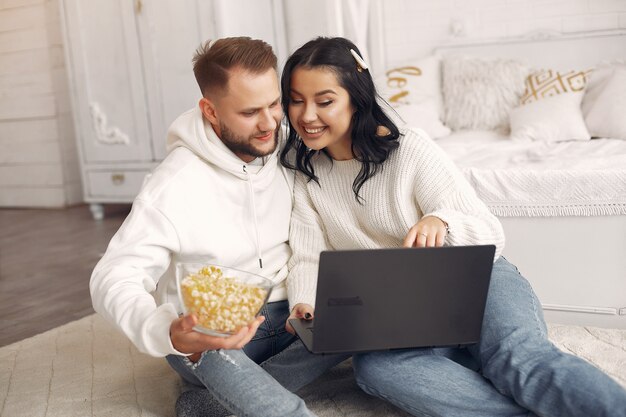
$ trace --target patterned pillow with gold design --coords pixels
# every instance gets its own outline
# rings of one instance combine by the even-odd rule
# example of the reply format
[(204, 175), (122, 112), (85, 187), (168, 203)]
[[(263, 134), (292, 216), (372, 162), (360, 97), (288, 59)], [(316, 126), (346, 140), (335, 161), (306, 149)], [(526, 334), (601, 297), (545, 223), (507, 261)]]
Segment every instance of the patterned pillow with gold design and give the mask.
[(383, 74), (375, 79), (375, 85), (380, 96), (396, 110), (389, 112), (391, 117), (401, 126), (405, 124), (409, 126), (422, 128), (433, 138), (449, 135), (450, 131), (441, 121), (443, 111), (442, 104), (440, 58), (436, 56), (428, 56), (424, 58), (412, 60), (388, 67)]
[(384, 74), (376, 78), (375, 83), (378, 91), (381, 96), (394, 107), (406, 104), (417, 104), (427, 100), (433, 100), (441, 114), (442, 97), (441, 88), (441, 61), (439, 57), (432, 55), (424, 58), (409, 61), (386, 68)]
[(510, 112), (511, 138), (515, 140), (531, 140), (551, 142), (574, 140), (589, 140), (591, 137), (585, 123), (581, 109), (581, 103), (591, 70), (559, 71), (551, 69), (547, 69), (534, 72), (526, 78), (526, 88), (519, 105)]
[(526, 78), (526, 89), (524, 94), (521, 99), (521, 104), (527, 104), (542, 98), (549, 97), (560, 94), (582, 92), (584, 91), (587, 81), (588, 76), (592, 70), (562, 72), (548, 69), (533, 73)]

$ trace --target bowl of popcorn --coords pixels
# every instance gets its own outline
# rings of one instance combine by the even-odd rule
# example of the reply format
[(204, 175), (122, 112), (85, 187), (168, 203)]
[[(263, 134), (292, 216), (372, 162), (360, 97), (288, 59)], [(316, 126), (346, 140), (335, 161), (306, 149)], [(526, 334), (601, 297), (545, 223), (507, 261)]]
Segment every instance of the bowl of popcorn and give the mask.
[(194, 263), (177, 263), (176, 268), (176, 278), (179, 298), (185, 314), (194, 314), (199, 321), (193, 330), (216, 336), (230, 336), (253, 321), (267, 301), (273, 288), (272, 281), (262, 276), (232, 268), (212, 264)]

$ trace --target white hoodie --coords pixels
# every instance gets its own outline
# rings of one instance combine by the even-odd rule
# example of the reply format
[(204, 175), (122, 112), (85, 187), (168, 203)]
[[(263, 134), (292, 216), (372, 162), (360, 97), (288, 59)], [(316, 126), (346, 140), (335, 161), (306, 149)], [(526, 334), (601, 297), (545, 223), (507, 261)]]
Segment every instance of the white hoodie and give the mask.
[(171, 354), (182, 354), (173, 348), (169, 334), (170, 324), (181, 312), (176, 291), (174, 271), (176, 262), (197, 259), (244, 270), (264, 276), (279, 284), (273, 292), (270, 301), (287, 299), (284, 283), (287, 273), (287, 262), (291, 253), (288, 243), (289, 226), (292, 203), (293, 174), (279, 165), (278, 150), (266, 157), (263, 167), (250, 167), (228, 149), (204, 120), (198, 107), (182, 114), (170, 127), (167, 140), (169, 154), (147, 179), (133, 204), (131, 212), (111, 241), (106, 252), (93, 271), (90, 288), (94, 309), (126, 334), (139, 350), (152, 356), (161, 357)]

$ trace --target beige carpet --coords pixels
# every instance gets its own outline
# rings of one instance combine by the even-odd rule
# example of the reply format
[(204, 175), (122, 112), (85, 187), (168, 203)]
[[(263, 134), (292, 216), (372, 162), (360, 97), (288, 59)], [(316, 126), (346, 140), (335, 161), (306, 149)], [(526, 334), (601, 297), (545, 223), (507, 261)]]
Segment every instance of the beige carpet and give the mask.
[[(180, 389), (179, 379), (163, 360), (140, 354), (124, 338), (98, 316), (93, 315), (0, 349), (0, 415), (4, 417), (139, 416), (170, 417), (174, 415), (173, 406)], [(321, 417), (350, 416), (406, 416), (392, 406), (364, 394), (355, 385), (349, 364), (344, 363), (301, 392), (310, 408)], [(551, 325), (550, 337), (560, 348), (584, 358), (605, 371), (626, 387), (626, 330), (617, 330)]]

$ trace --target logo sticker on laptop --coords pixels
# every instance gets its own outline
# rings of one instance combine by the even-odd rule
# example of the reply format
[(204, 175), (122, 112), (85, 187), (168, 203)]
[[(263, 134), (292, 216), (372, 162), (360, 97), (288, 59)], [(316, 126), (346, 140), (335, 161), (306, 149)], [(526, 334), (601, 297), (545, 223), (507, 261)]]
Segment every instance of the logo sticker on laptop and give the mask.
[(360, 296), (355, 296), (353, 297), (344, 297), (328, 298), (327, 304), (329, 307), (348, 306), (360, 306), (364, 304)]

